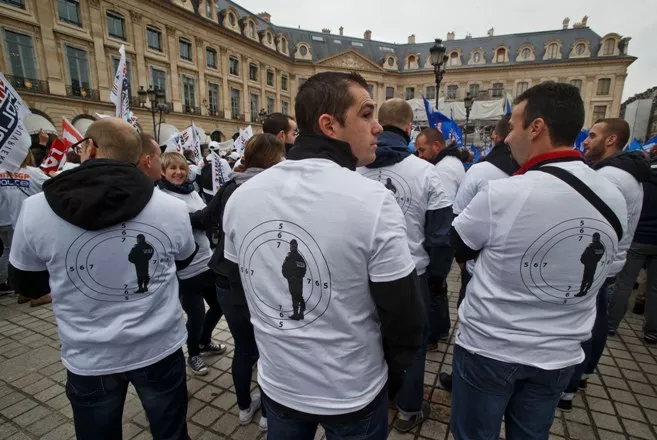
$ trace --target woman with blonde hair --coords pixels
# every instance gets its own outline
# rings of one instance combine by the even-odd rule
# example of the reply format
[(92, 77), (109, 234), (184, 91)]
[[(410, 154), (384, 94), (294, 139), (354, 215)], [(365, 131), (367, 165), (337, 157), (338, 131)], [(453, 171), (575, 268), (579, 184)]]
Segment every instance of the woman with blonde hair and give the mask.
[[(212, 253), (209, 242), (204, 230), (194, 230), (194, 238), (198, 246), (198, 250), (191, 264), (183, 270), (178, 271), (180, 295), (182, 306), (188, 317), (186, 326), (188, 333), (187, 343), (188, 355), (188, 366), (195, 375), (206, 375), (208, 370), (201, 355), (216, 355), (224, 353), (226, 349), (226, 345), (213, 343), (211, 339), (213, 331), (222, 316), (222, 310), (218, 302), (214, 284), (214, 276), (208, 266)], [(187, 205), (189, 212), (195, 212), (206, 207), (202, 199), (194, 187), (193, 183), (188, 180), (189, 168), (187, 161), (181, 154), (171, 152), (162, 154), (161, 159), (162, 176), (158, 183), (159, 188), (170, 195), (184, 201)], [(205, 312), (204, 298), (210, 308)]]

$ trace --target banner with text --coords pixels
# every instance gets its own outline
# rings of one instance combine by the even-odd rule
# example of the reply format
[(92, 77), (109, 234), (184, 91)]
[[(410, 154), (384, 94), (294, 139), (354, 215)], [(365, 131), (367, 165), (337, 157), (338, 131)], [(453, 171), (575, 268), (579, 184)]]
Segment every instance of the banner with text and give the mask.
[(31, 112), (1, 72), (0, 74), (0, 168), (11, 172), (18, 171), (28, 152), (31, 145), (31, 139), (23, 123), (23, 119)]

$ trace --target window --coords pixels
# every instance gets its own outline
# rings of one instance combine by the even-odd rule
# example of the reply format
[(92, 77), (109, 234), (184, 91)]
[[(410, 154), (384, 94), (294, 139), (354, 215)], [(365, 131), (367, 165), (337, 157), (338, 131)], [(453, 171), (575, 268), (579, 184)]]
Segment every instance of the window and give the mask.
[(165, 71), (151, 67), (151, 82), (153, 89), (158, 90), (164, 92), (166, 97), (167, 92), (166, 77), (167, 75)]
[(361, 47), (363, 47), (363, 43), (357, 42), (352, 42), (352, 44), (351, 42), (352, 46)]
[(395, 90), (394, 87), (386, 87), (386, 100), (391, 99), (394, 97)]
[(305, 45), (301, 45), (298, 50), (300, 55), (305, 57), (307, 55), (308, 51), (307, 47)]
[(268, 69), (266, 76), (267, 85), (273, 87), (274, 85), (274, 75), (273, 71), (269, 70)]
[(239, 76), (239, 60), (235, 57), (231, 56), (229, 59), (229, 73), (232, 75)]
[(228, 18), (230, 26), (234, 27), (236, 23), (236, 20), (234, 14), (230, 13), (228, 14)]
[(453, 66), (458, 64), (458, 61), (459, 57), (458, 52), (452, 52), (451, 54), (450, 52), (449, 65)]
[(281, 102), (282, 106), (282, 110), (281, 112), (285, 115), (289, 115), (289, 104), (287, 101), (283, 101)]
[(267, 32), (266, 35), (267, 43), (271, 45), (273, 41), (273, 38), (271, 33)]
[(411, 68), (412, 64), (416, 63), (415, 62), (415, 56), (410, 55), (408, 58), (407, 68)]
[(387, 60), (387, 63), (389, 67), (390, 67), (394, 66), (395, 61), (393, 57), (389, 57)]
[(236, 119), (240, 113), (240, 90), (238, 89), (233, 89), (235, 88), (231, 89), (231, 114), (232, 118)]
[(195, 79), (182, 75), (183, 95), (183, 101), (185, 108), (185, 112), (192, 112), (195, 105)]
[(108, 34), (109, 36), (123, 40), (126, 40), (125, 26), (125, 22), (124, 18), (120, 15), (112, 12), (107, 12), (107, 16)]
[(256, 123), (258, 115), (259, 111), (259, 95), (251, 92), (250, 97), (250, 105), (251, 121)]
[(313, 41), (324, 42), (324, 38), (320, 36), (312, 36), (312, 39)]
[(208, 18), (212, 18), (212, 1), (210, 0), (206, 0), (205, 5), (205, 9), (206, 17)]
[(426, 98), (431, 100), (436, 98), (436, 87), (434, 86), (428, 86), (426, 89)]
[(248, 34), (250, 38), (256, 38), (255, 35), (255, 27), (253, 23), (254, 22), (249, 21), (248, 28)]
[(71, 84), (72, 96), (81, 96), (82, 89), (90, 89), (90, 81), (88, 57), (87, 51), (66, 45), (66, 51), (67, 61)]
[(381, 46), (378, 48), (382, 51), (387, 52), (394, 52), (394, 49), (390, 47), (385, 47)]
[(23, 9), (25, 8), (24, 1), (25, 0), (0, 0), (0, 3), (5, 4), (6, 4), (22, 8)]
[(603, 50), (603, 56), (607, 56), (612, 55), (614, 54), (614, 50), (615, 40), (611, 39), (607, 39), (604, 43)]
[(495, 83), (493, 84), (492, 93), (492, 97), (495, 98), (500, 98), (504, 97), (504, 84), (502, 83)]
[(550, 59), (556, 59), (558, 55), (558, 46), (556, 43), (552, 43), (548, 45), (547, 52), (547, 58)]
[(517, 82), (516, 96), (518, 96), (525, 92), (528, 88), (528, 82), (519, 82), (518, 84)]
[[(77, 25), (81, 25), (79, 6), (79, 2), (76, 0), (57, 0), (58, 14), (60, 21)], [(15, 2), (10, 2), (11, 5)]]
[(580, 43), (576, 45), (576, 47), (575, 51), (577, 55), (582, 55), (585, 53), (586, 49), (586, 45), (584, 43)]
[(605, 105), (595, 105), (593, 111), (592, 119), (595, 123), (595, 121), (606, 118), (606, 114), (607, 106)]
[(192, 47), (191, 43), (185, 40), (181, 39), (179, 40), (180, 54), (180, 58), (184, 60), (191, 61), (192, 61)]
[(255, 64), (251, 63), (249, 66), (249, 79), (252, 81), (258, 81), (258, 66)]
[(415, 95), (415, 88), (413, 87), (407, 87), (405, 91), (405, 99), (407, 100), (414, 99)]
[(340, 40), (335, 39), (332, 41), (336, 44), (342, 44), (342, 41)]
[(457, 99), (458, 95), (458, 85), (449, 85), (447, 88), (447, 94), (446, 99), (453, 100)]
[[(128, 60), (126, 60), (126, 74), (128, 85), (128, 96), (132, 96), (131, 89), (131, 62)], [(112, 80), (113, 82), (113, 77), (118, 69), (119, 61), (120, 63), (120, 58), (118, 57), (114, 57), (113, 55), (112, 60)]]
[(523, 59), (527, 59), (530, 57), (531, 53), (530, 49), (528, 48), (524, 48), (521, 52), (521, 58)]
[(471, 95), (474, 99), (478, 98), (480, 91), (480, 85), (478, 84), (471, 84), (469, 87), (469, 91)]
[(161, 32), (157, 29), (151, 27), (147, 27), (147, 44), (148, 48), (162, 53), (161, 36)]
[(288, 52), (288, 43), (286, 39), (284, 37), (281, 41), (281, 46), (283, 54)]
[(288, 89), (288, 77), (286, 76), (282, 76), (281, 79), (281, 89), (285, 91), (289, 90)]
[(572, 85), (576, 87), (581, 91), (582, 85), (582, 80), (576, 79), (570, 81), (570, 85)]
[(505, 49), (501, 48), (496, 51), (496, 63), (501, 63), (505, 62), (505, 57), (506, 53)]
[(218, 107), (219, 99), (219, 86), (216, 84), (208, 83), (208, 111), (211, 116), (216, 116), (218, 113), (219, 105)]
[(266, 110), (269, 115), (275, 112), (275, 101), (273, 97), (269, 96), (267, 98), (267, 108)]
[(611, 79), (607, 78), (602, 78), (598, 80), (597, 91), (597, 95), (609, 95), (611, 82)]
[(34, 79), (38, 79), (34, 53), (32, 37), (7, 30), (5, 30), (5, 39), (7, 46), (7, 50), (9, 58), (9, 64), (11, 68), (11, 74), (16, 77)]
[(207, 67), (209, 67), (215, 69), (217, 68), (217, 53), (214, 49), (210, 48), (206, 48), (206, 63)]
[(477, 52), (473, 55), (473, 59), (474, 63), (479, 63), (481, 59), (481, 54), (478, 52)]

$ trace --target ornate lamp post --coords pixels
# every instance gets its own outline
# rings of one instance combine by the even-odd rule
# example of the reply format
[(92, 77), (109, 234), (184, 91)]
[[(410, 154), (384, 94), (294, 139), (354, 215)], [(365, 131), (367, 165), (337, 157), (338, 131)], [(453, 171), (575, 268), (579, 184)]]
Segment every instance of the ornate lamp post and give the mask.
[(440, 84), (443, 78), (445, 72), (445, 68), (449, 57), (445, 55), (446, 49), (442, 43), (442, 39), (435, 39), (435, 43), (430, 49), (430, 53), (431, 63), (434, 67), (435, 78), (436, 86), (436, 110), (438, 110)]
[(264, 121), (268, 116), (268, 115), (264, 108), (260, 110), (258, 114), (258, 121), (262, 124)]
[[(159, 132), (161, 128), (162, 117), (162, 113), (168, 113), (169, 109), (165, 101), (165, 96), (164, 92), (158, 89), (154, 89), (152, 86), (148, 86), (148, 90), (144, 90), (144, 86), (140, 86), (138, 93), (139, 103), (142, 108), (147, 108), (145, 103), (150, 102), (150, 107), (149, 109), (152, 115), (153, 125), (153, 131), (154, 137), (157, 133), (157, 142), (160, 143)], [(156, 125), (155, 113), (159, 113), (159, 123)], [(159, 129), (155, 128), (159, 126)]]
[(465, 130), (464, 137), (464, 143), (467, 148), (467, 133), (469, 121), (469, 118), (473, 103), (474, 100), (470, 92), (467, 92), (467, 93), (464, 99), (464, 103), (466, 114)]

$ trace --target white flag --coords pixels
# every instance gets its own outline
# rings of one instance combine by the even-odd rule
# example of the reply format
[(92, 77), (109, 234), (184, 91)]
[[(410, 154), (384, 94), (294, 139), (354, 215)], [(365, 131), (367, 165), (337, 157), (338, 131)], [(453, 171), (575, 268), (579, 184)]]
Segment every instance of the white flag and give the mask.
[(176, 131), (166, 142), (166, 147), (165, 152), (175, 152), (181, 154), (183, 154), (184, 137), (181, 133)]
[(116, 107), (116, 117), (124, 120), (134, 126), (133, 120), (130, 114), (129, 105), (129, 87), (127, 75), (127, 65), (124, 45), (121, 45), (119, 51), (120, 55), (120, 59), (117, 70), (115, 74), (114, 82), (109, 100), (114, 103)]
[(28, 153), (31, 143), (31, 139), (23, 123), (23, 119), (31, 113), (20, 97), (6, 79), (2, 73), (0, 73), (0, 168), (6, 171), (13, 172), (18, 171), (21, 165)]
[(111, 117), (113, 116), (102, 114), (100, 114), (96, 112), (95, 114), (97, 119), (101, 119)]
[(253, 131), (251, 126), (249, 125), (245, 130), (239, 129), (240, 136), (236, 139), (234, 143), (234, 147), (239, 155), (242, 156), (247, 143), (252, 136), (253, 138)]
[(192, 120), (192, 125), (182, 132), (184, 139), (183, 150), (190, 150), (194, 152), (194, 162), (198, 164), (202, 163), (202, 157), (200, 141), (201, 137), (201, 131), (196, 127), (194, 122)]

